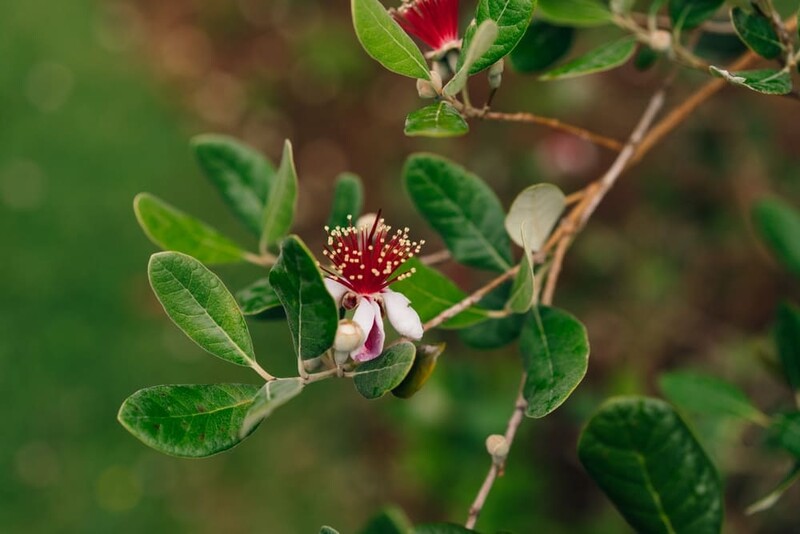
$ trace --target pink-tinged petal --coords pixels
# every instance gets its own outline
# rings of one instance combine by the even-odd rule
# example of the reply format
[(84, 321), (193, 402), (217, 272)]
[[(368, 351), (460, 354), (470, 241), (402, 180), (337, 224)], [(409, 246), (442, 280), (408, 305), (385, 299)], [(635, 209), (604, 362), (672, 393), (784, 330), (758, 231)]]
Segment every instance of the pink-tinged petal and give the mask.
[(365, 362), (376, 358), (382, 353), (385, 339), (385, 333), (379, 305), (374, 301), (363, 299), (359, 308), (364, 307), (368, 304), (373, 311), (373, 323), (366, 340), (363, 346), (351, 353), (351, 358), (357, 362)]
[(333, 298), (337, 306), (341, 306), (343, 295), (349, 291), (349, 289), (338, 281), (328, 278), (324, 278), (324, 283), (326, 288)]
[(416, 340), (422, 339), (423, 334), (423, 327), (418, 314), (411, 306), (409, 299), (403, 294), (387, 289), (381, 293), (388, 319), (396, 331), (403, 336)]
[[(375, 309), (372, 305), (371, 300), (367, 297), (361, 297), (353, 315), (352, 320), (360, 326), (363, 332), (367, 334), (367, 337), (372, 328), (374, 323)], [(366, 337), (364, 341), (358, 348), (360, 348), (366, 342)]]

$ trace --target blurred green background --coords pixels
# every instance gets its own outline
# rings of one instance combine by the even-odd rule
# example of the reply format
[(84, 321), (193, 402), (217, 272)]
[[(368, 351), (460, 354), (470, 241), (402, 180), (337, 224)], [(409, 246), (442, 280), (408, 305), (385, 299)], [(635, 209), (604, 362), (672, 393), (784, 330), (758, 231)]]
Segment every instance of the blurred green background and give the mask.
[[(120, 402), (138, 388), (165, 383), (256, 382), (256, 375), (207, 356), (169, 322), (150, 292), (144, 267), (154, 248), (139, 231), (130, 206), (135, 193), (148, 190), (253, 247), (197, 169), (188, 150), (188, 138), (205, 130), (232, 133), (276, 158), (285, 137), (294, 141), (302, 191), (297, 232), (318, 249), (334, 175), (347, 169), (362, 174), (367, 184), (367, 209), (382, 208), (393, 223), (412, 226), (412, 235), (435, 241), (400, 191), (399, 170), (407, 154), (426, 149), (452, 157), (491, 181), (507, 206), (516, 192), (534, 181), (553, 181), (570, 192), (601, 172), (611, 156), (583, 142), (535, 127), (475, 123), (470, 137), (449, 141), (410, 140), (401, 135), (404, 115), (419, 105), (413, 82), (383, 72), (361, 51), (348, 23), (348, 2), (316, 0), (11, 1), (0, 20), (0, 232), (7, 256), (0, 265), (0, 385), (4, 429), (0, 443), (0, 532), (226, 532), (312, 533), (323, 523), (353, 533), (383, 504), (397, 503), (415, 520), (462, 520), (488, 466), (483, 438), (504, 428), (515, 394), (520, 370), (514, 349), (481, 353), (464, 348), (454, 335), (432, 383), (415, 399), (366, 402), (343, 380), (316, 385), (265, 423), (254, 436), (232, 452), (202, 461), (176, 460), (151, 451), (125, 432), (115, 419)], [(787, 400), (759, 360), (773, 357), (768, 331), (776, 301), (798, 291), (774, 266), (752, 235), (747, 215), (751, 201), (769, 190), (799, 201), (797, 103), (729, 89), (704, 108), (621, 182), (569, 256), (557, 302), (587, 323), (594, 351), (587, 380), (562, 410), (544, 421), (528, 421), (479, 523), (482, 531), (611, 533), (630, 531), (576, 462), (575, 443), (581, 424), (604, 397), (617, 393), (658, 393), (654, 383), (660, 371), (690, 366), (724, 376), (748, 390), (762, 407), (778, 407)], [(623, 138), (665, 70), (640, 73), (628, 67), (612, 74), (547, 85), (508, 72), (495, 108), (548, 114)], [(747, 519), (741, 510), (776, 482), (790, 460), (762, 454), (759, 439), (730, 422), (701, 434), (727, 481), (729, 532), (788, 532), (799, 528), (797, 488), (772, 511)], [(285, 324), (253, 322), (251, 328), (260, 362), (276, 373), (291, 373), (294, 363)], [(257, 268), (218, 269), (232, 289), (258, 278)], [(704, 77), (684, 73), (671, 93), (670, 104), (681, 101)], [(464, 268), (445, 268), (465, 289), (478, 284)], [(602, 29), (584, 32), (576, 46), (604, 37)]]

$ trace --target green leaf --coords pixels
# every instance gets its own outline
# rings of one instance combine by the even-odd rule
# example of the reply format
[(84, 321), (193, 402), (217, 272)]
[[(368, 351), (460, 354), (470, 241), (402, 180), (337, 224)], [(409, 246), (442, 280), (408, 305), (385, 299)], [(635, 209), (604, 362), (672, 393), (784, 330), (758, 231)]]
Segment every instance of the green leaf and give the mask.
[(246, 414), (244, 420), (241, 425), (240, 436), (244, 437), (251, 433), (254, 429), (262, 421), (268, 417), (278, 408), (283, 405), (302, 392), (304, 385), (302, 379), (298, 378), (287, 378), (267, 382), (258, 392), (253, 399), (253, 401)]
[(148, 267), (148, 274), (152, 288), (167, 314), (184, 333), (207, 352), (224, 360), (243, 366), (253, 366), (256, 361), (250, 336), (245, 320), (235, 300), (219, 278), (195, 258), (176, 252), (163, 252), (152, 255)]
[(669, 0), (669, 13), (674, 26), (688, 29), (696, 27), (711, 17), (720, 7), (724, 2), (724, 0)]
[(544, 21), (536, 20), (529, 26), (519, 43), (510, 55), (510, 62), (516, 70), (523, 73), (530, 73), (543, 71), (550, 67), (568, 53), (572, 46), (574, 38), (575, 30), (570, 27), (554, 25)]
[[(483, 350), (489, 350), (503, 347), (519, 338), (526, 315), (513, 314), (506, 317), (495, 319), (490, 319), (460, 331), (459, 336), (462, 342), (471, 347)], [(490, 293), (480, 301), (479, 305), (491, 309), (501, 308), (508, 302), (510, 295), (511, 283), (505, 283)]]
[(331, 527), (327, 526), (322, 526), (319, 534), (339, 534), (339, 532)]
[(268, 278), (262, 278), (236, 293), (236, 297), (243, 315), (257, 315), (274, 308), (280, 307), (281, 303), (277, 295), (269, 283)]
[(269, 275), (269, 282), (280, 300), (285, 310), (296, 352), (302, 360), (312, 359), (320, 355), (332, 346), (338, 324), (338, 311), (333, 299), (327, 291), (315, 259), (302, 241), (296, 236), (290, 236), (283, 242), (280, 255)]
[(477, 27), (472, 27), (465, 35), (463, 48), (468, 49), (472, 40), (477, 36), (477, 31), (483, 23), (490, 20), (496, 22), (498, 29), (498, 34), (492, 45), (474, 62), (469, 70), (470, 74), (475, 74), (490, 67), (495, 63), (510, 53), (518, 44), (525, 32), (531, 20), (536, 3), (536, 0), (479, 0), (475, 16)]
[(411, 369), (401, 383), (397, 387), (392, 390), (392, 394), (400, 398), (409, 398), (416, 394), (425, 385), (432, 375), (438, 361), (439, 356), (443, 353), (446, 345), (445, 343), (441, 343), (434, 345), (421, 345), (416, 348), (416, 355)]
[(591, 419), (581, 435), (578, 447), (580, 460), (590, 475), (611, 500), (630, 525), (638, 532), (659, 533), (680, 533), (685, 532), (720, 533), (723, 517), (722, 487), (716, 470), (687, 426), (672, 407), (660, 400), (640, 397), (622, 397), (607, 401)]
[[(467, 295), (462, 291), (447, 277), (435, 269), (424, 264), (415, 257), (406, 262), (405, 267), (416, 270), (412, 276), (396, 282), (392, 285), (392, 289), (406, 296), (424, 324), (445, 310), (465, 299)], [(477, 323), (487, 319), (488, 311), (472, 306), (442, 324), (440, 328), (460, 329)]]
[(275, 171), (271, 163), (256, 150), (226, 135), (206, 134), (193, 137), (191, 144), (199, 164), (211, 182), (215, 185), (230, 208), (249, 229), (257, 235), (261, 233), (262, 214), (269, 189), (274, 179)]
[(527, 317), (520, 339), (520, 350), (522, 355), (524, 368), (527, 372), (523, 393), (528, 403), (526, 413), (527, 417), (541, 418), (554, 411), (568, 398), (585, 376), (588, 367), (589, 345), (586, 329), (576, 318), (562, 310), (546, 307), (534, 308)]
[(376, 358), (360, 365), (356, 369), (353, 381), (358, 392), (367, 399), (377, 399), (400, 385), (411, 370), (415, 357), (416, 349), (412, 342), (401, 342), (388, 348)]
[(447, 159), (428, 154), (414, 154), (407, 160), (404, 170), (406, 188), (417, 209), (432, 227), (440, 234), (456, 261), (476, 268), (497, 271), (507, 271), (512, 264), (509, 239), (503, 227), (504, 213), (500, 202), (490, 187), (478, 177)]
[(444, 101), (440, 101), (413, 112), (407, 116), (404, 129), (405, 135), (411, 137), (420, 137), (441, 138), (461, 136), (469, 132), (469, 127), (462, 115), (450, 104)]
[(679, 371), (664, 374), (660, 377), (659, 384), (665, 396), (674, 404), (687, 412), (713, 416), (730, 416), (748, 420), (760, 425), (769, 425), (769, 418), (754, 406), (743, 392), (733, 385), (713, 376), (687, 371)]
[(773, 95), (781, 95), (788, 94), (792, 89), (792, 83), (790, 73), (786, 70), (779, 71), (772, 69), (751, 70), (745, 71), (732, 72), (712, 66), (708, 68), (712, 74), (716, 76), (724, 79), (733, 85), (744, 87), (759, 93)]
[(636, 69), (640, 71), (645, 71), (649, 69), (657, 62), (661, 55), (649, 46), (641, 46), (637, 52), (633, 64)]
[(539, 11), (546, 20), (571, 26), (594, 26), (610, 24), (612, 21), (613, 15), (607, 6), (596, 0), (539, 0)]
[(409, 77), (430, 80), (430, 73), (426, 61), (419, 49), (378, 0), (352, 0), (351, 5), (353, 22), (357, 38), (366, 52), (390, 71)]
[(793, 413), (779, 414), (773, 417), (773, 423), (770, 429), (771, 434), (776, 438), (778, 443), (798, 459), (800, 459), (800, 412), (791, 412)]
[(209, 226), (178, 210), (154, 196), (147, 193), (141, 193), (134, 198), (134, 211), (140, 225), (150, 240), (162, 249), (179, 251), (196, 257), (205, 263), (229, 263), (242, 261), (245, 253), (238, 245)]
[(505, 219), (505, 227), (512, 241), (522, 247), (525, 240), (532, 251), (540, 250), (549, 237), (552, 230), (566, 207), (566, 198), (559, 188), (551, 184), (536, 184), (525, 189), (515, 198)]
[(284, 147), (281, 163), (269, 192), (269, 196), (263, 212), (261, 240), (261, 248), (265, 250), (276, 246), (286, 235), (290, 229), (293, 221), (297, 202), (297, 194), (298, 186), (291, 142), (286, 140)]
[(766, 198), (755, 203), (751, 212), (753, 223), (757, 232), (779, 261), (793, 274), (800, 276), (800, 242), (797, 238), (800, 234), (800, 213), (792, 206), (778, 198)]
[(476, 533), (476, 531), (468, 529), (459, 525), (451, 523), (432, 523), (430, 524), (425, 524), (416, 526), (413, 531), (413, 534), (465, 534)]
[(631, 57), (636, 49), (636, 41), (634, 37), (627, 37), (592, 50), (586, 54), (540, 76), (540, 80), (558, 80), (572, 78), (611, 70), (625, 64)]
[(800, 392), (800, 309), (794, 305), (784, 301), (778, 308), (775, 330), (775, 338), (779, 357), (788, 383), (795, 392)]
[(532, 252), (529, 246), (525, 242), (523, 255), (516, 275), (512, 287), (510, 296), (506, 306), (507, 309), (514, 313), (522, 314), (527, 312), (533, 304), (534, 290), (534, 275), (533, 266), (531, 262)]
[(376, 516), (372, 517), (365, 527), (358, 534), (411, 534), (412, 526), (402, 509), (392, 506), (380, 511)]
[(777, 503), (786, 491), (800, 479), (800, 461), (793, 466), (793, 467), (781, 481), (774, 490), (748, 507), (745, 514), (750, 515), (770, 509)]
[(207, 457), (234, 447), (246, 437), (240, 435), (240, 427), (258, 391), (259, 386), (240, 384), (216, 384), (212, 385), (165, 385), (143, 389), (126, 399), (119, 411), (118, 420), (128, 431), (148, 446), (168, 455), (189, 458)]
[(769, 18), (757, 11), (749, 13), (738, 7), (734, 7), (731, 11), (731, 19), (734, 27), (741, 40), (752, 50), (763, 57), (769, 59), (773, 59), (779, 57), (783, 51), (783, 46), (778, 36), (773, 27)]
[(490, 19), (484, 21), (477, 27), (468, 43), (464, 47), (466, 52), (460, 62), (461, 64), (456, 73), (443, 89), (444, 95), (452, 97), (458, 94), (466, 85), (471, 69), (482, 56), (488, 52), (497, 39), (499, 30), (497, 23)]
[(346, 227), (350, 221), (347, 216), (352, 216), (353, 225), (362, 212), (364, 195), (362, 181), (357, 175), (350, 173), (342, 173), (337, 178), (334, 191), (333, 204), (331, 212), (328, 221), (328, 226), (334, 228), (337, 226)]

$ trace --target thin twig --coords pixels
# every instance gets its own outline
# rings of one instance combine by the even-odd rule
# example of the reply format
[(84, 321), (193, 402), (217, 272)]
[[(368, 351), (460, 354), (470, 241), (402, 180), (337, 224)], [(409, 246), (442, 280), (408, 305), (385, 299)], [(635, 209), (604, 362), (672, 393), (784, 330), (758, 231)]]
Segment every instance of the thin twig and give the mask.
[(487, 294), (507, 280), (515, 275), (520, 266), (516, 266), (511, 268), (507, 271), (494, 279), (459, 302), (443, 311), (423, 325), (423, 330), (426, 331), (436, 327), (454, 317), (468, 308), (476, 304)]
[(568, 133), (613, 151), (620, 151), (623, 145), (620, 141), (588, 130), (577, 126), (562, 122), (557, 119), (546, 117), (524, 112), (512, 113), (508, 113), (489, 111), (484, 113), (478, 112), (473, 116), (487, 120), (491, 120), (537, 124), (546, 126), (550, 128)]
[[(554, 260), (548, 275), (548, 282), (542, 298), (542, 304), (548, 305), (552, 303), (555, 287), (563, 259), (575, 233), (580, 231), (605, 195), (614, 184), (636, 152), (636, 148), (655, 119), (656, 115), (663, 106), (665, 97), (665, 89), (661, 88), (654, 94), (634, 131), (611, 167), (593, 186), (587, 189), (584, 197), (559, 227), (563, 229), (557, 242)], [(504, 465), (494, 460), (469, 511), (465, 527), (470, 529), (474, 527), (496, 479), (502, 472)], [(505, 437), (510, 449), (517, 431), (522, 421), (527, 404), (523, 390), (528, 375), (523, 374), (522, 383), (512, 414), (508, 422)]]

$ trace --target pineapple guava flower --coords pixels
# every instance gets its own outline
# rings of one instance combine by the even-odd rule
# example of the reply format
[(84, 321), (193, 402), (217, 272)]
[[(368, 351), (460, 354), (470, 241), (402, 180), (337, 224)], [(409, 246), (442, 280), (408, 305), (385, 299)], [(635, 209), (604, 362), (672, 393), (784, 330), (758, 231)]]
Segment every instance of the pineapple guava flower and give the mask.
[(458, 20), (459, 0), (403, 0), (403, 5), (390, 11), (401, 27), (409, 34), (418, 38), (431, 48), (434, 56), (438, 56), (451, 49), (460, 47), (460, 41), (458, 35)]
[(390, 234), (391, 228), (385, 224), (379, 213), (372, 221), (356, 226), (325, 228), (328, 235), (327, 245), (323, 253), (332, 263), (331, 268), (321, 267), (326, 274), (325, 285), (339, 307), (355, 311), (352, 318), (365, 334), (363, 341), (349, 353), (353, 361), (362, 362), (371, 360), (382, 354), (385, 338), (383, 319), (384, 313), (399, 335), (417, 340), (422, 338), (423, 329), (419, 316), (410, 305), (410, 301), (402, 294), (389, 289), (389, 284), (413, 275), (414, 269), (399, 275), (395, 274), (400, 266), (419, 252), (424, 240), (418, 243), (410, 241), (407, 228)]

